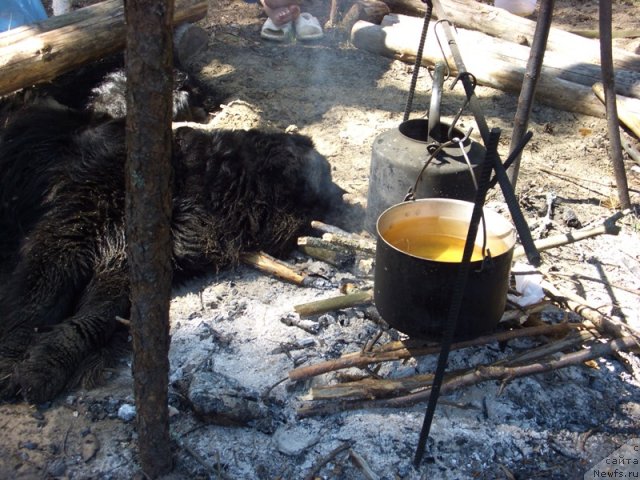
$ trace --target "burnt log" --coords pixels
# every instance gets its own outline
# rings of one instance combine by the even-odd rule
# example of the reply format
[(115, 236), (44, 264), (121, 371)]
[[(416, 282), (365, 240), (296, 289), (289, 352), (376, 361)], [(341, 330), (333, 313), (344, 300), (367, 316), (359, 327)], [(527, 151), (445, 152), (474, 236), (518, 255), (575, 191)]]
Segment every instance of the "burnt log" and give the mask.
[[(0, 34), (0, 95), (7, 94), (19, 89), (50, 80), (77, 67), (123, 50), (126, 42), (123, 0), (107, 0), (73, 12), (30, 25), (19, 27)], [(174, 26), (203, 19), (207, 11), (207, 2), (203, 0), (176, 0), (173, 21)]]

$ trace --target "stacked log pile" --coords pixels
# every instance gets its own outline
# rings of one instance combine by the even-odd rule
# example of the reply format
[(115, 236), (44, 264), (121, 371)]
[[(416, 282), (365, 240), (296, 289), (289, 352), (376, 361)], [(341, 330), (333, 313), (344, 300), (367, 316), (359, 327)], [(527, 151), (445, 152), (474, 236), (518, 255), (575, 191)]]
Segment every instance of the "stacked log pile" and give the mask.
[[(506, 11), (471, 0), (439, 0), (449, 19), (457, 28), (457, 43), (465, 62), (467, 70), (475, 75), (479, 84), (515, 93), (520, 91), (536, 22), (513, 15)], [(538, 87), (537, 101), (563, 110), (601, 117), (605, 114), (604, 106), (591, 89), (601, 80), (599, 42), (552, 27)], [(385, 16), (380, 24), (361, 20), (355, 23), (351, 31), (351, 42), (358, 48), (413, 64), (416, 58), (426, 5), (418, 0), (386, 0), (392, 13)], [(620, 49), (614, 49), (615, 82), (621, 111), (630, 118), (640, 117), (640, 56)], [(432, 66), (443, 57), (436, 36), (439, 29), (432, 19), (421, 60), (423, 65)], [(441, 43), (451, 71), (455, 74), (455, 64), (440, 30)], [(631, 124), (626, 125), (638, 135)]]

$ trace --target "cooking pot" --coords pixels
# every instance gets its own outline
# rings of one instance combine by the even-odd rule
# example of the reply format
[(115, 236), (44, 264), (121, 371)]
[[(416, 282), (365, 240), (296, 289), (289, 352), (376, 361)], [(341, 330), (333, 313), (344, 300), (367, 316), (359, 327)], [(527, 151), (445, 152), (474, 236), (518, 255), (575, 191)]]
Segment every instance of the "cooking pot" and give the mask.
[[(454, 199), (431, 198), (404, 202), (393, 206), (382, 213), (377, 222), (376, 265), (374, 283), (374, 302), (381, 316), (390, 326), (412, 337), (437, 340), (444, 334), (446, 323), (474, 205), (470, 202)], [(483, 208), (484, 220), (479, 226), (464, 296), (454, 336), (456, 340), (473, 338), (491, 331), (496, 327), (504, 311), (509, 283), (510, 270), (516, 237), (512, 224), (496, 212)]]

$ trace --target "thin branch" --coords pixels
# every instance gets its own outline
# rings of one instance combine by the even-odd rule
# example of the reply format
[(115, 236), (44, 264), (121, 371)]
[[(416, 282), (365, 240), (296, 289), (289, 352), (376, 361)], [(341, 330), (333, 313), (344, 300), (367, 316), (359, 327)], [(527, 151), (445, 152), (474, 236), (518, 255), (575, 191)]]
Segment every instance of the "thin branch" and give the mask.
[(323, 466), (330, 462), (338, 455), (342, 452), (351, 448), (351, 443), (347, 442), (342, 444), (317, 461), (309, 472), (305, 477), (305, 480), (315, 480), (317, 473), (321, 470)]

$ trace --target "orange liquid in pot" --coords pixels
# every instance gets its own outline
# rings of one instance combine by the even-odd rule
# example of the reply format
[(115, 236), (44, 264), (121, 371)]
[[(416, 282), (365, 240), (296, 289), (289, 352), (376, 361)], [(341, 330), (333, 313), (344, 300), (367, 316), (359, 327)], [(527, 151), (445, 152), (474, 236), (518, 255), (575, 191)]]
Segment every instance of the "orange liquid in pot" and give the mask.
[[(425, 259), (442, 262), (461, 263), (466, 239), (444, 233), (434, 233), (433, 224), (437, 222), (437, 218), (432, 220), (422, 218), (401, 221), (396, 223), (383, 233), (384, 239), (391, 245), (408, 254)], [(471, 261), (479, 261), (483, 258), (481, 245), (474, 245)]]

